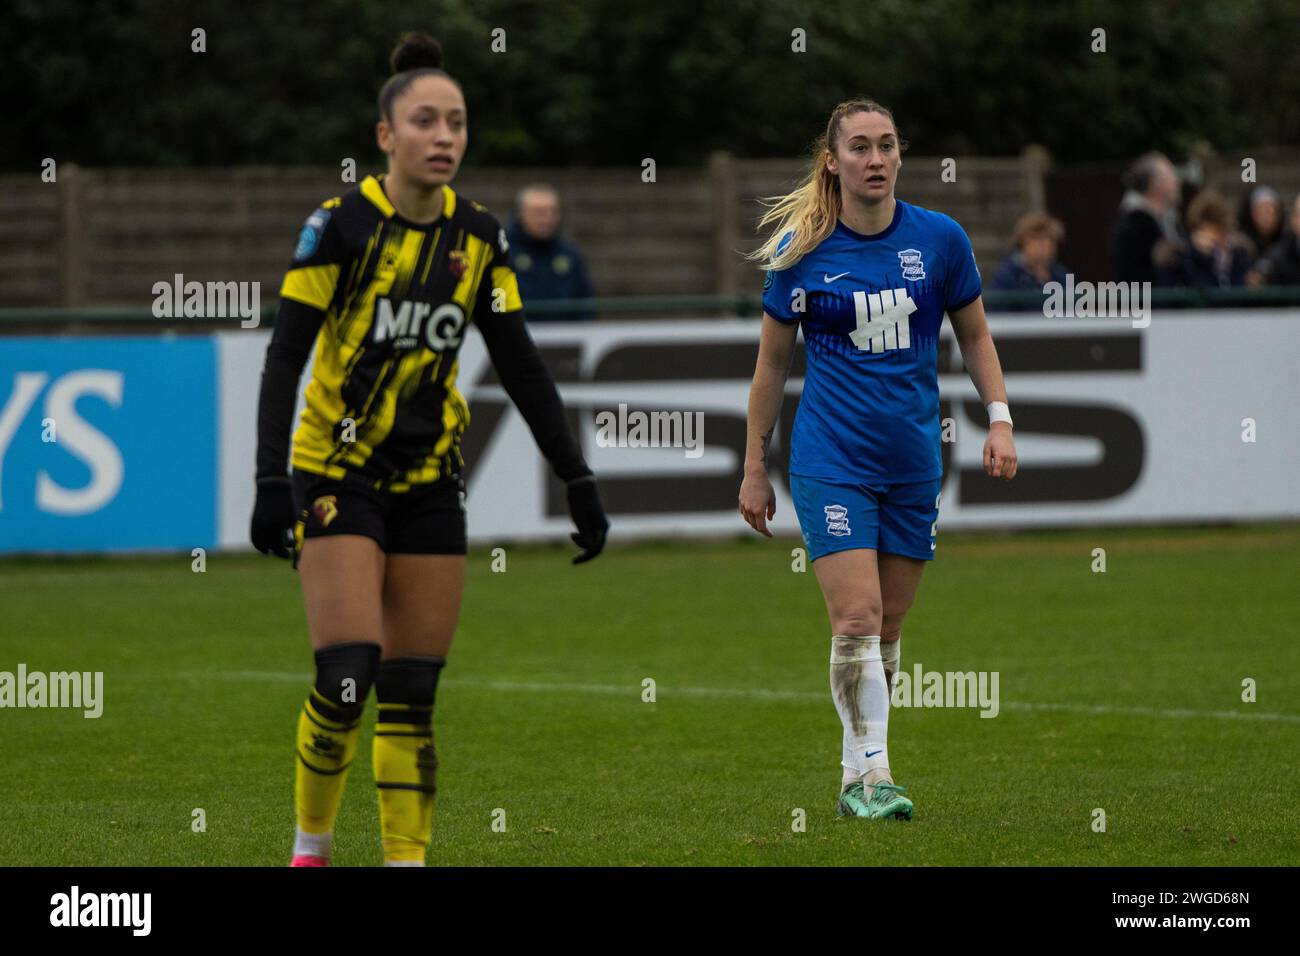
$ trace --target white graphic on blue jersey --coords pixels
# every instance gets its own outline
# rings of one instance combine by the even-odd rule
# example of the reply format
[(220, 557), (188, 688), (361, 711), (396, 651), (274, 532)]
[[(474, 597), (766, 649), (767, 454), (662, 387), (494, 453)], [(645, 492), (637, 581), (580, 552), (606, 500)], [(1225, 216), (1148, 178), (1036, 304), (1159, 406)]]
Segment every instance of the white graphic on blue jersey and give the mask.
[(897, 253), (902, 271), (902, 276), (905, 281), (920, 281), (926, 278), (921, 252), (916, 249), (905, 249)]
[(827, 524), (827, 533), (834, 536), (847, 536), (851, 534), (846, 507), (841, 505), (828, 505), (824, 507)]
[(806, 348), (806, 371), (790, 444), (790, 474), (827, 481), (905, 483), (935, 480), (942, 473), (938, 346), (945, 314), (961, 309), (979, 297), (981, 286), (967, 234), (951, 217), (898, 200), (891, 224), (879, 233), (860, 235), (839, 222), (825, 239), (797, 261), (764, 277), (763, 308), (776, 322), (800, 325)]
[(918, 308), (905, 289), (894, 289), (870, 294), (859, 290), (853, 293), (857, 323), (856, 329), (850, 333), (850, 338), (858, 349), (875, 353), (891, 350), (911, 348), (910, 316)]

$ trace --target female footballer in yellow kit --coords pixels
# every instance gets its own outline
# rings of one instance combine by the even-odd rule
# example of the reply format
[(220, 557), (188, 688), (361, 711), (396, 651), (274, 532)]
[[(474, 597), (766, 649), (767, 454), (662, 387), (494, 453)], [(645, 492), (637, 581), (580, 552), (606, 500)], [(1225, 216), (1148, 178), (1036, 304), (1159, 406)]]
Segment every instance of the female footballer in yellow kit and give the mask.
[[(441, 47), (427, 34), (405, 36), (392, 55), (393, 75), (380, 91), (377, 142), (388, 158), (388, 173), (325, 203), (307, 219), (281, 290), (280, 310), (265, 362), (259, 404), (256, 501), (250, 533), (255, 548), (295, 559), (317, 668), (315, 685), (300, 715), (297, 736), (295, 866), (328, 866), (334, 824), (371, 685), (379, 702), (373, 754), (385, 865), (423, 865), (431, 833), (437, 762), (431, 726), (436, 687), (456, 629), (465, 578), (466, 532), (460, 439), (470, 417), (456, 383), (459, 348), (471, 320), (479, 327), (499, 376), (557, 476), (566, 483), (580, 564), (601, 553), (608, 527), (592, 474), (566, 422), (554, 383), (528, 334), (502, 228), (486, 210), (450, 189), (467, 145), (467, 114), (462, 87), (443, 70)], [(303, 415), (293, 436), (290, 478), (288, 440), (299, 377), (314, 344), (315, 360)]]

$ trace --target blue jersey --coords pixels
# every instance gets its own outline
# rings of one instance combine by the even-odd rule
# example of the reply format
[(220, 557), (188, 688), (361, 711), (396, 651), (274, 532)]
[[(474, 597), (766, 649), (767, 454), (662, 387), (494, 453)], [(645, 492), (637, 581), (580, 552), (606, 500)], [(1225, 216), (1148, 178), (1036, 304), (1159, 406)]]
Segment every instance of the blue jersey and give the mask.
[(944, 314), (969, 304), (981, 294), (981, 282), (970, 241), (961, 226), (948, 216), (897, 200), (893, 221), (884, 231), (867, 237), (839, 223), (825, 240), (790, 268), (767, 272), (763, 296), (764, 311), (782, 324), (802, 323), (806, 354), (806, 376), (792, 436), (790, 474), (833, 481), (903, 483), (933, 480), (941, 476), (937, 341)]

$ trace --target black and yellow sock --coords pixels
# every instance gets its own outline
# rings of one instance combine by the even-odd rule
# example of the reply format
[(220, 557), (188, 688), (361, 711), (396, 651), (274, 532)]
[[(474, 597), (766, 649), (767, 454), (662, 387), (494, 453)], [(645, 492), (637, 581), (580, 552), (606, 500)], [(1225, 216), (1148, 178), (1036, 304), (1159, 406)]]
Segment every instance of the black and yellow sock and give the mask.
[(296, 812), (301, 845), (304, 835), (322, 835), (323, 841), (309, 841), (318, 854), (328, 856), (328, 834), (332, 833), (348, 770), (355, 753), (361, 716), (379, 663), (380, 647), (372, 643), (350, 643), (329, 646), (316, 652), (316, 683), (300, 714), (297, 732), (297, 759), (295, 790)]
[(373, 743), (373, 761), (378, 797), (385, 864), (423, 865), (431, 834), (436, 785), (437, 758), (433, 740), (432, 719), (437, 683), (445, 658), (390, 658), (382, 661), (375, 682), (379, 712)]

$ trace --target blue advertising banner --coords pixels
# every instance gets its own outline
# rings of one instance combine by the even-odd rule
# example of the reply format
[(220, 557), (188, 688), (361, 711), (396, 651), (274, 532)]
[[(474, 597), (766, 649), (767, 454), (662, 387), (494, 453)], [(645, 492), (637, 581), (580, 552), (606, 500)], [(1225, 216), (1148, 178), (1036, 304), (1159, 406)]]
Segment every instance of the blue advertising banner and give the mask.
[(211, 337), (19, 337), (0, 340), (0, 552), (62, 552), (209, 548), (216, 542), (217, 406), (216, 345)]

